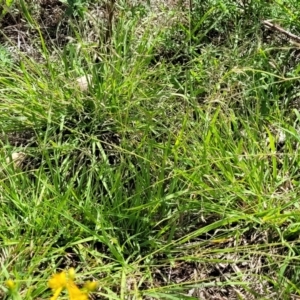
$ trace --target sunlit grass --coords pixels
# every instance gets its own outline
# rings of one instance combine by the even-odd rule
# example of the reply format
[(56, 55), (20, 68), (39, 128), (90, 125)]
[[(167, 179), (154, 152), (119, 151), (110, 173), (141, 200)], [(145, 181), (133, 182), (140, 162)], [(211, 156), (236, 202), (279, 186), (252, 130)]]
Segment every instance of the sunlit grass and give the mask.
[[(259, 19), (278, 18), (278, 12), (285, 7), (280, 3), (273, 6), (255, 0), (246, 8), (241, 8), (233, 1), (206, 2), (187, 10), (185, 14), (161, 12), (159, 18), (142, 7), (123, 7), (115, 22), (110, 44), (105, 45), (88, 42), (85, 24), (91, 20), (77, 18), (71, 27), (73, 38), (52, 57), (44, 47), (40, 49), (44, 62), (23, 56), (20, 63), (0, 69), (0, 119), (1, 133), (0, 168), (0, 220), (1, 299), (8, 295), (13, 299), (88, 299), (89, 291), (101, 299), (209, 299), (206, 292), (218, 294), (225, 290), (239, 295), (240, 299), (289, 299), (291, 294), (299, 295), (298, 245), (299, 237), (299, 133), (299, 112), (288, 105), (297, 98), (298, 68), (292, 65), (291, 47), (281, 47), (278, 36), (271, 41), (265, 38)], [(18, 141), (12, 142), (10, 136), (25, 129), (34, 135), (33, 141), (25, 145)], [(279, 19), (285, 27), (296, 14), (292, 8), (285, 8)], [(25, 155), (26, 160), (15, 161), (18, 153)], [(82, 281), (74, 279), (74, 268)], [(158, 24), (162, 16), (170, 18)], [(83, 78), (88, 79), (82, 89)]]

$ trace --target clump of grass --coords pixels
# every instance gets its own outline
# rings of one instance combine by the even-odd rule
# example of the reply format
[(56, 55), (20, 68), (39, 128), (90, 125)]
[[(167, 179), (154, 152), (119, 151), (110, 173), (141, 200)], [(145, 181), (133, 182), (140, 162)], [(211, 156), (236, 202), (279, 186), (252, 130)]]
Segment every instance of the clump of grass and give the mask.
[[(15, 278), (23, 299), (47, 298), (50, 294), (41, 282), (46, 282), (54, 270), (74, 267), (91, 279), (96, 278), (101, 288), (96, 294), (101, 299), (167, 299), (227, 297), (248, 299), (275, 298), (288, 299), (291, 294), (298, 294), (297, 246), (299, 233), (298, 200), (299, 113), (287, 104), (297, 97), (292, 84), (298, 76), (293, 63), (286, 68), (288, 47), (278, 47), (277, 41), (265, 40), (262, 25), (253, 17), (277, 18), (283, 4), (270, 6), (258, 0), (242, 6), (232, 1), (207, 1), (187, 9), (181, 24), (168, 27), (168, 21), (153, 27), (153, 19), (146, 17), (141, 22), (137, 10), (142, 8), (118, 7), (109, 41), (98, 43), (87, 42), (86, 22), (78, 20), (71, 27), (73, 38), (52, 61), (46, 52), (44, 64), (25, 57), (20, 65), (3, 70), (0, 77), (2, 99), (0, 103), (2, 137), (0, 196), (2, 221), (1, 225), (3, 270), (0, 280)], [(13, 145), (10, 136), (25, 129), (34, 133), (33, 142)], [(30, 168), (8, 163), (16, 152), (26, 153)], [(89, 79), (84, 90), (76, 85), (76, 79), (81, 76)], [(67, 273), (58, 273), (52, 280), (64, 277)], [(54, 290), (56, 296), (66, 284)], [(284, 21), (290, 13), (285, 6)], [(85, 299), (88, 293), (76, 290)], [(178, 45), (178, 29), (183, 40)], [(9, 282), (12, 293), (16, 288)]]

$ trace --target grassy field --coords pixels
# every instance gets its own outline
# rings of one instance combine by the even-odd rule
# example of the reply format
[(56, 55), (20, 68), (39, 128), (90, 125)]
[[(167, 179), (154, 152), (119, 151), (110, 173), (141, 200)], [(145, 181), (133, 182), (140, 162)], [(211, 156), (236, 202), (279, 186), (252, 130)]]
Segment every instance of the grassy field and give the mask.
[[(80, 288), (89, 280), (98, 282), (98, 288), (89, 294), (90, 299), (300, 299), (300, 260), (299, 256), (300, 212), (299, 196), (300, 86), (300, 2), (296, 0), (240, 0), (214, 0), (171, 3), (163, 7), (163, 2), (99, 1), (20, 1), (2, 3), (1, 28), (0, 73), (0, 299), (50, 299), (53, 294), (47, 283), (53, 274), (66, 270), (75, 270), (77, 275), (75, 282)], [(62, 292), (59, 299), (81, 300), (86, 298), (70, 294)]]

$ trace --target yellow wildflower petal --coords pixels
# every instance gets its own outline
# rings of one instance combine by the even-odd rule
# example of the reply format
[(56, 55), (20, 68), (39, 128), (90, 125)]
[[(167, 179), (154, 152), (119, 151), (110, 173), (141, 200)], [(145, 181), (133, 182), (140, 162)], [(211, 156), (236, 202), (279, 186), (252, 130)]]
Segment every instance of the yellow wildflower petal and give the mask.
[(76, 286), (74, 282), (70, 280), (68, 283), (67, 288), (69, 295), (70, 300), (88, 300), (88, 297), (87, 292), (82, 291)]
[(53, 275), (48, 282), (48, 286), (54, 291), (58, 290), (56, 289), (61, 289), (65, 288), (67, 284), (67, 280), (65, 272), (61, 272)]
[(5, 283), (9, 290), (10, 290), (14, 289), (16, 285), (14, 281), (10, 279), (5, 282)]
[(59, 295), (63, 289), (62, 287), (57, 289), (56, 289), (53, 296), (49, 299), (51, 300), (57, 300), (57, 299)]
[(84, 285), (84, 289), (90, 292), (95, 291), (98, 287), (98, 282), (94, 281), (87, 281)]
[(70, 268), (68, 271), (69, 278), (72, 280), (76, 279), (75, 278), (75, 269), (74, 268)]

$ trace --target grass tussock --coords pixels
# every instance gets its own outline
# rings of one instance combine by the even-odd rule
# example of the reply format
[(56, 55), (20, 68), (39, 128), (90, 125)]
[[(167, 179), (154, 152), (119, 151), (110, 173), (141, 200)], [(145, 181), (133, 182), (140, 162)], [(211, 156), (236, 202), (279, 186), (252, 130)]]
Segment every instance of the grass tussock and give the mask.
[[(300, 6), (297, 1), (205, 1), (175, 2), (171, 5), (123, 2), (110, 0), (106, 4), (95, 1), (12, 1), (2, 8), (1, 20), (3, 45), (0, 49), (0, 211), (2, 217), (0, 223), (1, 299), (48, 299), (52, 297), (87, 299), (89, 291), (91, 299), (296, 299), (300, 296), (299, 279), (299, 236), (300, 230), (299, 197), (299, 46), (291, 34), (300, 34), (299, 12)], [(24, 36), (20, 47), (12, 32), (15, 25)], [(286, 32), (264, 25), (264, 19), (281, 26)], [(53, 23), (41, 23), (46, 9)], [(75, 285), (73, 275), (74, 269), (79, 275)]]

